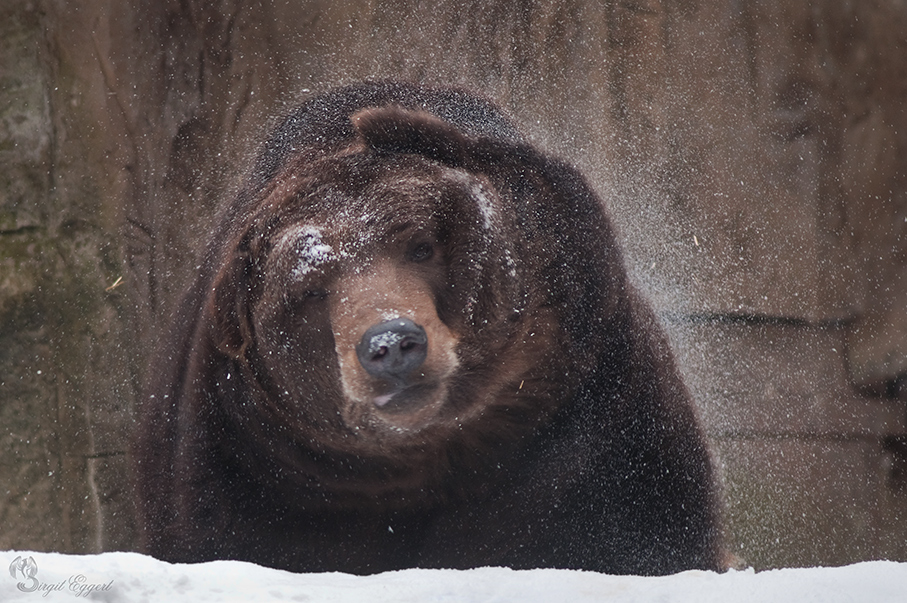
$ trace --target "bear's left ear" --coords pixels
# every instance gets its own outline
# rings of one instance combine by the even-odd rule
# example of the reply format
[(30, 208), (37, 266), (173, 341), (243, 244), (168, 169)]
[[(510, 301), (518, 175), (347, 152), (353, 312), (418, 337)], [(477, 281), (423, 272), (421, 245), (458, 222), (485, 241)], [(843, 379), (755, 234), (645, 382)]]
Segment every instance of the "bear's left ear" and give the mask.
[(209, 299), (207, 310), (210, 320), (213, 343), (219, 351), (235, 359), (241, 359), (252, 340), (253, 336), (249, 313), (251, 305), (249, 298), (254, 288), (254, 271), (250, 254), (246, 251), (236, 249), (229, 260), (222, 267), (215, 279)]
[(453, 125), (427, 112), (410, 110), (394, 105), (382, 107), (374, 107), (361, 110), (351, 116), (351, 121), (362, 140), (374, 149), (394, 153), (410, 153), (423, 155), (452, 166), (459, 166), (463, 164), (470, 143), (466, 136)]

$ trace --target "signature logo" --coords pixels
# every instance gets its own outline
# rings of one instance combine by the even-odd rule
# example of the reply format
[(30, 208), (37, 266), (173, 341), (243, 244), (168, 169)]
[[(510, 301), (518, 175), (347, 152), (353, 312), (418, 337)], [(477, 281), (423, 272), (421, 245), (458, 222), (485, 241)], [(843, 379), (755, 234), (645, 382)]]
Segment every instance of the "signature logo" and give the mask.
[(9, 565), (10, 574), (15, 580), (17, 577), (17, 573), (21, 573), (22, 577), (25, 578), (26, 582), (18, 582), (17, 587), (20, 591), (27, 592), (31, 592), (37, 589), (39, 582), (36, 577), (38, 569), (35, 561), (33, 557), (23, 558), (19, 556)]
[(17, 583), (18, 590), (25, 592), (41, 592), (45, 596), (54, 591), (69, 591), (77, 597), (87, 597), (90, 593), (107, 591), (111, 589), (113, 580), (105, 584), (101, 583), (89, 583), (86, 577), (81, 574), (71, 576), (67, 579), (54, 583), (41, 582), (37, 577), (38, 567), (33, 557), (27, 557), (17, 556), (8, 567), (11, 577), (18, 580), (21, 576), (22, 580)]

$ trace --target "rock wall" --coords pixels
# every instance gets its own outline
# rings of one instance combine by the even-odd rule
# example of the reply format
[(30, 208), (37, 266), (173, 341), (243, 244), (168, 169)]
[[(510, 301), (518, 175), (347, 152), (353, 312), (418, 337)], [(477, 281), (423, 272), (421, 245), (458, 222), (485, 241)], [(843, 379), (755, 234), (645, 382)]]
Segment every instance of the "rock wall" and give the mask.
[(179, 294), (218, 203), (234, 189), (266, 127), (290, 105), (324, 88), (365, 78), (393, 77), (465, 85), (496, 98), (539, 144), (581, 166), (606, 200), (619, 224), (633, 275), (657, 306), (671, 334), (715, 449), (725, 484), (728, 538), (732, 552), (757, 567), (907, 558), (907, 115), (907, 5), (898, 0), (864, 2), (691, 0), (474, 2), (392, 1), (9, 0), (0, 10), (0, 424), (0, 547), (79, 552), (132, 548), (133, 544), (126, 451), (131, 410), (149, 352)]

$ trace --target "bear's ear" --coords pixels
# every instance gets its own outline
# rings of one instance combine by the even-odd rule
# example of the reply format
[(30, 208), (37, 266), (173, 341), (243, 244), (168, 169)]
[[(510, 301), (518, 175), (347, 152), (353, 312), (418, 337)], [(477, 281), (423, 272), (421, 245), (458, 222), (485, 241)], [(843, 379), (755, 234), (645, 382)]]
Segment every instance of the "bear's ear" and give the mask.
[(238, 249), (233, 252), (229, 261), (223, 264), (215, 279), (209, 299), (207, 311), (211, 321), (211, 334), (214, 344), (219, 351), (235, 359), (241, 359), (252, 340), (253, 334), (249, 313), (251, 306), (249, 298), (253, 288), (253, 269), (251, 256), (248, 252)]
[(351, 121), (362, 140), (372, 148), (388, 152), (420, 154), (453, 166), (458, 166), (463, 163), (469, 142), (466, 136), (453, 125), (425, 111), (408, 110), (399, 106), (392, 105), (383, 107), (374, 107), (361, 110), (351, 116)]

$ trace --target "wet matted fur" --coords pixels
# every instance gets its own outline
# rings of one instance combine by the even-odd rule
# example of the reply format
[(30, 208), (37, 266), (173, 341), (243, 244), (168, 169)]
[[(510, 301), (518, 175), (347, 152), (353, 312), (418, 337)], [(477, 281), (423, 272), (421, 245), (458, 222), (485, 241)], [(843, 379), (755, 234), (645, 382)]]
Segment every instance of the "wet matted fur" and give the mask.
[[(238, 559), (296, 571), (374, 572), (409, 567), (465, 568), (483, 566), (576, 568), (614, 573), (664, 574), (694, 568), (720, 568), (716, 497), (709, 457), (690, 402), (660, 327), (627, 278), (611, 223), (600, 200), (577, 170), (540, 152), (490, 103), (463, 91), (385, 82), (354, 85), (308, 100), (282, 122), (267, 141), (247, 184), (213, 231), (207, 254), (154, 363), (138, 413), (134, 451), (140, 528), (147, 553), (178, 562)], [(425, 348), (401, 371), (366, 366), (386, 353), (382, 338)], [(364, 332), (395, 321), (401, 325), (368, 340)]]

